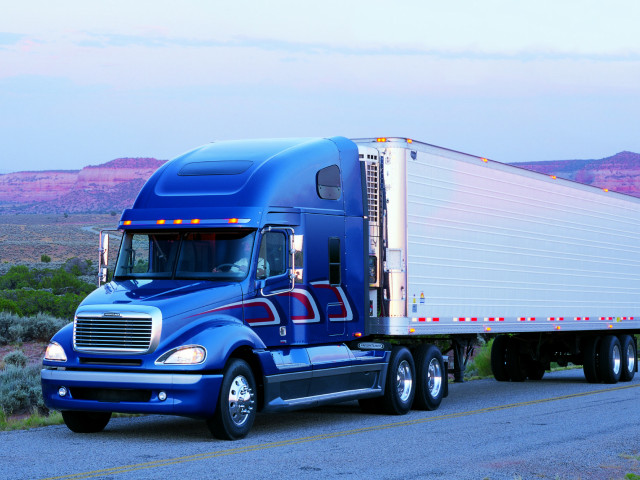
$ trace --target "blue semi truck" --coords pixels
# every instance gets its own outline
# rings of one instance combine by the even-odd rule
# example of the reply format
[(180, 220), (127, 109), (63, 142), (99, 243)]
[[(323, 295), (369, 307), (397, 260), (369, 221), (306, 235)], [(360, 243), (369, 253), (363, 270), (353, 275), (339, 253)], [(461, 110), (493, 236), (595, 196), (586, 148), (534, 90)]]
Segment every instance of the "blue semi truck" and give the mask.
[(42, 386), (46, 406), (61, 411), (66, 424), (74, 433), (103, 431), (113, 412), (172, 414), (205, 419), (214, 437), (238, 440), (249, 433), (257, 412), (283, 411), (357, 399), (365, 411), (404, 414), (412, 408), (436, 410), (448, 392), (448, 359), (436, 345), (447, 345), (453, 353), (455, 379), (461, 380), (465, 359), (476, 338), (495, 336), (491, 361), (497, 381), (539, 380), (552, 362), (582, 364), (588, 382), (630, 381), (637, 369), (637, 348), (633, 335), (640, 328), (638, 259), (639, 200), (404, 138), (350, 139), (335, 137), (213, 142), (165, 163), (144, 185), (131, 209), (124, 210), (117, 229), (122, 239), (115, 264), (109, 263), (108, 232), (101, 233), (100, 286), (81, 303), (73, 321), (54, 336), (43, 359)]

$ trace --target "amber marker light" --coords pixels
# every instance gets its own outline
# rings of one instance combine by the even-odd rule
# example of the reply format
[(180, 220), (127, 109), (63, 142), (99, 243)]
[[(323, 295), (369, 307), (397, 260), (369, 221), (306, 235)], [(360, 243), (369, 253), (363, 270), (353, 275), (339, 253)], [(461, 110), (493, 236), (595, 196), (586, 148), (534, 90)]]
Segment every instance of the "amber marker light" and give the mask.
[(164, 225), (166, 221), (163, 219), (159, 219), (161, 220), (157, 220), (156, 224), (160, 225)]
[(488, 161), (488, 159), (486, 158), (481, 158), (482, 162), (487, 163)]
[(200, 223), (200, 219), (193, 219), (189, 221), (191, 222), (189, 223), (194, 224), (198, 224)]
[(387, 140), (386, 138), (382, 137), (378, 138), (377, 137), (376, 142), (382, 143), (380, 142), (386, 142)]
[(409, 331), (409, 333), (415, 333), (415, 328), (410, 328)]
[(359, 338), (360, 336), (361, 338), (362, 334), (361, 332), (356, 332), (355, 331), (354, 336)]
[(608, 188), (604, 188), (603, 191), (605, 192), (609, 192), (609, 189)]
[(237, 224), (238, 222), (238, 218), (230, 218), (228, 221), (229, 224)]
[(410, 144), (414, 143), (413, 142), (413, 140), (411, 139), (406, 139), (406, 142)]
[(557, 176), (555, 175), (551, 175), (550, 178), (555, 180), (556, 178), (557, 180)]
[(132, 221), (131, 220), (127, 220), (123, 222), (123, 225), (127, 226), (132, 224)]
[(174, 221), (173, 219), (173, 224), (182, 224), (183, 220), (181, 219), (175, 219)]
[(489, 332), (491, 331), (491, 327), (487, 326), (486, 328), (485, 326), (485, 332)]

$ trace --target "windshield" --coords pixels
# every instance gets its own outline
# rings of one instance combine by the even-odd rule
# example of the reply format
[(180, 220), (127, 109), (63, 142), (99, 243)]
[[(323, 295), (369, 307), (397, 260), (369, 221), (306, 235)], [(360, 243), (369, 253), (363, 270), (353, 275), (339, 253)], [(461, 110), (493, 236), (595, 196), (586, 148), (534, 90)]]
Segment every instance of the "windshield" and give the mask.
[(243, 230), (226, 230), (195, 232), (145, 232), (125, 234), (116, 265), (115, 279), (155, 279), (164, 278), (205, 279), (231, 281), (239, 281), (247, 276), (250, 264), (255, 231)]

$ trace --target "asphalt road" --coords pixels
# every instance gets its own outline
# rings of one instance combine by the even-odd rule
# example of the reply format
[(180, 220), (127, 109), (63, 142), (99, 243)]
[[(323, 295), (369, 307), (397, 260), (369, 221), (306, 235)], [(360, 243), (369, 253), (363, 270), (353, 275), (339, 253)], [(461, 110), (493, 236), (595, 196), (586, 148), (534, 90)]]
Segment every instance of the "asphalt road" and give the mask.
[(367, 479), (553, 479), (622, 479), (628, 473), (640, 473), (640, 376), (628, 383), (594, 385), (585, 383), (581, 369), (547, 374), (540, 382), (502, 383), (490, 379), (450, 385), (450, 394), (439, 410), (432, 412), (413, 411), (402, 417), (363, 414), (354, 402), (286, 414), (259, 415), (250, 436), (241, 441), (227, 442), (212, 439), (202, 421), (162, 416), (113, 419), (101, 434), (72, 434), (64, 425), (16, 432), (0, 432), (0, 479), (178, 479)]

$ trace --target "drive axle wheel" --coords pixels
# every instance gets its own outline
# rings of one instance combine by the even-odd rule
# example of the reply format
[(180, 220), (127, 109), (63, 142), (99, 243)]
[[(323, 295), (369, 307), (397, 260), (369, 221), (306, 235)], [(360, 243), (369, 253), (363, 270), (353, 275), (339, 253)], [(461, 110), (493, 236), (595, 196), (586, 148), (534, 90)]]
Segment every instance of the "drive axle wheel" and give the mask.
[(582, 348), (583, 360), (583, 369), (585, 377), (588, 383), (600, 383), (599, 362), (599, 355), (598, 350), (600, 339), (598, 336), (593, 336), (586, 339)]
[(509, 381), (510, 377), (507, 368), (507, 350), (509, 339), (508, 335), (498, 335), (493, 342), (491, 350), (491, 367), (494, 378), (498, 381)]
[(214, 416), (206, 422), (212, 434), (217, 438), (227, 440), (235, 440), (245, 437), (249, 432), (256, 417), (256, 407), (255, 396), (256, 386), (252, 370), (245, 361), (238, 359), (231, 359), (224, 371), (222, 384)]
[(416, 351), (415, 360), (417, 376), (417, 385), (414, 403), (414, 408), (424, 410), (436, 410), (439, 406), (442, 400), (444, 391), (443, 382), (448, 380), (444, 376), (444, 368), (442, 354), (436, 346), (430, 345), (421, 345)]
[(66, 426), (72, 431), (76, 433), (94, 433), (101, 432), (109, 422), (112, 414), (111, 412), (98, 412), (76, 411), (62, 411), (61, 413)]
[(384, 395), (382, 401), (384, 408), (384, 412), (388, 414), (401, 415), (405, 414), (410, 410), (414, 400), (415, 392), (415, 366), (413, 358), (408, 349), (404, 347), (394, 347), (392, 351), (387, 376)]

